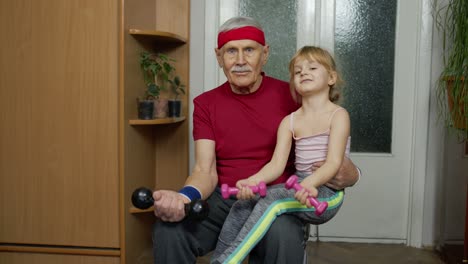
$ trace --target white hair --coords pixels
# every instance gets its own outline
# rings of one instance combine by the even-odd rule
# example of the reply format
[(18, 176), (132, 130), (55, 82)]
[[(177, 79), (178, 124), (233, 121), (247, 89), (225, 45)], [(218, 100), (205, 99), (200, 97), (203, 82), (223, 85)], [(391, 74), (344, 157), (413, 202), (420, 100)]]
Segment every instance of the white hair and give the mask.
[(257, 28), (263, 31), (263, 30), (259, 22), (254, 19), (250, 17), (241, 16), (237, 16), (229, 19), (221, 25), (218, 31), (218, 33), (223, 32), (242, 27), (248, 26), (252, 26)]

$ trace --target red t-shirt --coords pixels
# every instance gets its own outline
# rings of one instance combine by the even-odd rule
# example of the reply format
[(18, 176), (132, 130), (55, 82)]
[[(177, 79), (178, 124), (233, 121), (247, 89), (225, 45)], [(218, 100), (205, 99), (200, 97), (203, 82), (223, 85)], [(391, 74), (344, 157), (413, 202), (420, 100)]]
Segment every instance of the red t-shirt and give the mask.
[[(218, 185), (225, 183), (233, 187), (237, 181), (248, 177), (259, 171), (264, 165), (270, 161), (275, 148), (278, 126), (284, 117), (297, 109), (298, 105), (294, 102), (289, 91), (289, 83), (269, 77), (263, 76), (262, 83), (256, 92), (242, 95), (233, 93), (228, 82), (210, 91), (205, 92), (194, 99), (193, 127), (193, 140), (204, 139), (214, 140), (216, 144), (215, 149), (216, 153), (217, 171), (219, 179)], [(288, 162), (288, 166), (284, 173), (274, 183), (284, 182), (295, 171), (293, 162)], [(292, 161), (293, 152), (289, 159)]]

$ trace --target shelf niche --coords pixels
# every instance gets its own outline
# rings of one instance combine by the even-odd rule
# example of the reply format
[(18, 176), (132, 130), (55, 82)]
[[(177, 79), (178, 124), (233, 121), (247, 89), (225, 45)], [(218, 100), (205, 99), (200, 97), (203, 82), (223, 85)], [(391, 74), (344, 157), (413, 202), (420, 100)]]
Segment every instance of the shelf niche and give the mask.
[[(160, 0), (156, 1), (125, 1), (125, 19), (122, 33), (122, 60), (121, 89), (120, 96), (121, 108), (120, 124), (123, 131), (120, 133), (122, 150), (121, 183), (122, 192), (121, 207), (123, 228), (122, 235), (124, 242), (121, 247), (125, 249), (125, 263), (135, 263), (147, 252), (151, 250), (152, 246), (151, 240), (147, 239), (151, 232), (155, 217), (152, 213), (152, 208), (141, 210), (133, 207), (131, 203), (131, 195), (135, 189), (143, 186), (155, 190), (159, 189), (178, 190), (183, 184), (189, 174), (189, 142), (188, 101), (190, 95), (189, 78), (189, 48), (190, 25), (189, 27), (190, 0)], [(136, 99), (144, 94), (145, 85), (139, 63), (139, 54), (143, 51), (166, 54), (175, 60), (176, 72), (186, 86), (186, 94), (180, 97), (182, 101), (181, 117), (144, 120), (137, 119), (138, 113)], [(174, 12), (178, 14), (178, 19), (173, 19)], [(170, 94), (161, 94), (169, 98)]]

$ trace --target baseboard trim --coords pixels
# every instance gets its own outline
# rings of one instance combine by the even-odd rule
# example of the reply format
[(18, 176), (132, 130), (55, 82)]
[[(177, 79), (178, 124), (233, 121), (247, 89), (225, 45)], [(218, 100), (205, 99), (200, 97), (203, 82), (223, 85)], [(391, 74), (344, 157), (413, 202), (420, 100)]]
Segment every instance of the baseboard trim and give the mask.
[(398, 239), (376, 238), (351, 238), (337, 237), (321, 236), (317, 238), (316, 236), (310, 236), (308, 241), (314, 241), (335, 242), (339, 242), (360, 243), (367, 243), (388, 244), (406, 244), (406, 239)]

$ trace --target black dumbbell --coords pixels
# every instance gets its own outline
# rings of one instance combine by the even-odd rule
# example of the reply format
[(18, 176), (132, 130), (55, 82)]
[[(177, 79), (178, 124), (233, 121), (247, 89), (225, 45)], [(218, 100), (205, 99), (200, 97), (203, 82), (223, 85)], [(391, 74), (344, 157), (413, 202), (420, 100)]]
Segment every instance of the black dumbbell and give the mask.
[[(203, 200), (195, 200), (185, 205), (184, 209), (185, 211), (186, 218), (194, 220), (201, 220), (205, 219), (208, 215), (209, 211), (209, 206), (207, 202)], [(137, 208), (142, 209), (146, 209), (150, 207), (154, 204), (154, 200), (152, 196), (152, 192), (149, 188), (141, 187), (135, 190), (132, 195), (132, 204)]]

